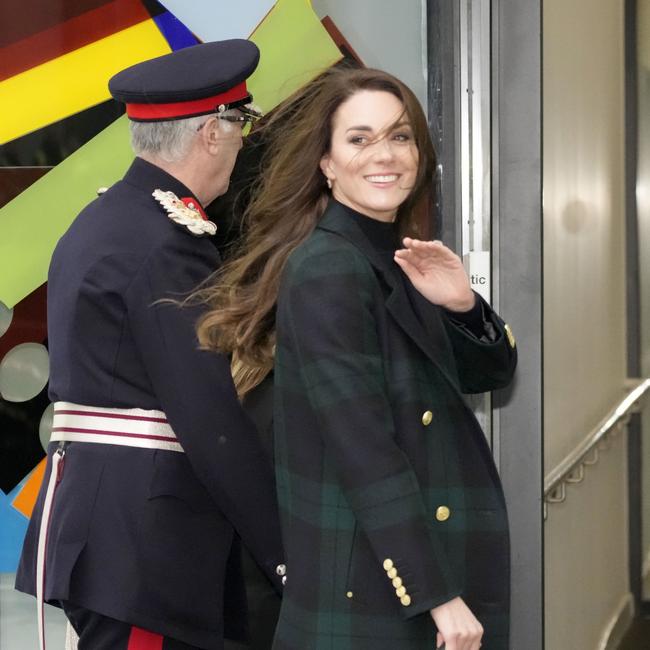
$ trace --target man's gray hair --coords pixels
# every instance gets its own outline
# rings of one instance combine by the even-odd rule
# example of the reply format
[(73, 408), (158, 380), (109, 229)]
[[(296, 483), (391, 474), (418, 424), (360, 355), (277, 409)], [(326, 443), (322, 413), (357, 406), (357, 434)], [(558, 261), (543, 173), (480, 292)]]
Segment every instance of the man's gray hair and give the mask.
[[(193, 141), (201, 127), (211, 116), (205, 115), (185, 119), (156, 122), (130, 122), (131, 144), (136, 155), (149, 154), (161, 158), (166, 162), (171, 163), (179, 162), (187, 155)], [(234, 125), (227, 121), (219, 120), (220, 129), (227, 132), (233, 129)], [(234, 111), (226, 111), (223, 115), (234, 114)]]

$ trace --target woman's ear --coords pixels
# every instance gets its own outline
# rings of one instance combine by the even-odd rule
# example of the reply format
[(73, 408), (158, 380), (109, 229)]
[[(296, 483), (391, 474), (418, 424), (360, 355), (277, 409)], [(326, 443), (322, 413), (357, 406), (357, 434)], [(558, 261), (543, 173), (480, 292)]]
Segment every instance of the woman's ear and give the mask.
[(336, 179), (331, 169), (331, 160), (329, 154), (325, 154), (320, 161), (320, 168), (325, 177), (331, 182)]

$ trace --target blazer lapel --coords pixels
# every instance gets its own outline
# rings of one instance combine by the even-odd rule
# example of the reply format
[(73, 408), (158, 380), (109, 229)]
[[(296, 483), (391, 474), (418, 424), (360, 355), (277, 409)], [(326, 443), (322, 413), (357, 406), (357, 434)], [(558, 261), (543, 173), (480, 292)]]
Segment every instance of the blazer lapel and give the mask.
[[(418, 346), (424, 353), (438, 368), (448, 380), (454, 388), (458, 389), (459, 383), (451, 369), (454, 368), (453, 359), (450, 354), (450, 346), (443, 343), (447, 341), (447, 334), (437, 309), (420, 310), (422, 321), (417, 318), (414, 305), (406, 290), (405, 283), (410, 281), (406, 278), (402, 281), (398, 276), (396, 281), (391, 288), (391, 292), (387, 298), (385, 304), (387, 309), (395, 321), (402, 329)], [(413, 294), (418, 293), (413, 287)], [(398, 268), (397, 273), (403, 273)]]
[(410, 282), (396, 264), (389, 266), (352, 218), (346, 212), (350, 209), (334, 201), (329, 204), (317, 227), (343, 237), (357, 247), (366, 257), (389, 290), (385, 303), (386, 308), (394, 320), (407, 335), (440, 370), (454, 387), (458, 390), (458, 380), (449, 369), (453, 367), (453, 358), (450, 365), (449, 346), (439, 344), (447, 340), (447, 334), (437, 309), (421, 304), (420, 315), (426, 327), (422, 323), (417, 316), (414, 303), (427, 301), (413, 288), (413, 297), (407, 293), (406, 284)]

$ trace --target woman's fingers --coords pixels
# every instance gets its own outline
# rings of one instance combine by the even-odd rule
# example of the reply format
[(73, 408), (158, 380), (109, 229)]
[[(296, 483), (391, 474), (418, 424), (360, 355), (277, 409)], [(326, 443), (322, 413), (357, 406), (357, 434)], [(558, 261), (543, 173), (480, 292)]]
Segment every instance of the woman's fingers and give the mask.
[(419, 240), (406, 237), (402, 240), (405, 248), (414, 249), (438, 249), (443, 249), (450, 250), (439, 240)]
[(445, 636), (442, 644), (446, 650), (479, 650), (481, 645), (482, 631), (477, 628), (460, 629)]
[(418, 268), (407, 256), (398, 255), (396, 251), (394, 259), (396, 263), (400, 266), (407, 276), (412, 280), (422, 275), (421, 271)]
[(446, 650), (479, 650), (484, 629), (461, 598), (458, 597), (438, 607), (431, 610), (431, 615), (435, 622), (439, 632), (438, 645), (442, 638)]
[(433, 263), (442, 265), (457, 266), (462, 265), (462, 263), (456, 254), (439, 241), (426, 241), (416, 240), (409, 238), (403, 238), (404, 249), (398, 249), (403, 251), (414, 258), (420, 260), (424, 263)]

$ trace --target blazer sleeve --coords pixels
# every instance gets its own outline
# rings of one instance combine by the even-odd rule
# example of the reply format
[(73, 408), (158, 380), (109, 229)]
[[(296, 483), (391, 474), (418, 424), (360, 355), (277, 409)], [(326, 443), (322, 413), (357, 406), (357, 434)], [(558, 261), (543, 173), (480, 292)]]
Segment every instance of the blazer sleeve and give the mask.
[(202, 311), (199, 306), (181, 306), (163, 299), (182, 300), (219, 265), (218, 253), (212, 246), (182, 233), (174, 232), (141, 263), (130, 284), (125, 296), (128, 323), (157, 398), (179, 440), (196, 475), (211, 495), (217, 507), (232, 524), (258, 563), (280, 591), (282, 585), (275, 569), (283, 560), (279, 522), (272, 468), (266, 457), (254, 426), (242, 410), (231, 377), (228, 358), (199, 348), (194, 325)]
[(453, 349), (461, 390), (466, 393), (480, 393), (503, 388), (511, 382), (517, 363), (517, 351), (514, 336), (510, 328), (481, 296), (476, 293), (477, 305), (482, 311), (483, 332), (477, 337), (476, 327), (471, 327), (465, 322), (455, 317), (452, 312), (442, 310), (444, 323)]
[(397, 604), (407, 619), (453, 599), (461, 593), (463, 587), (451, 572), (441, 541), (434, 531), (417, 478), (408, 458), (396, 443), (392, 411), (388, 396), (374, 309), (380, 297), (378, 284), (367, 261), (356, 250), (344, 248), (337, 239), (337, 249), (320, 256), (310, 256), (298, 267), (289, 267), (278, 304), (278, 331), (285, 329), (283, 336), (297, 356), (309, 404), (320, 427), (320, 434), (357, 521), (370, 543), (379, 566), (383, 570), (393, 565), (402, 579), (410, 600), (403, 603), (397, 596)]

